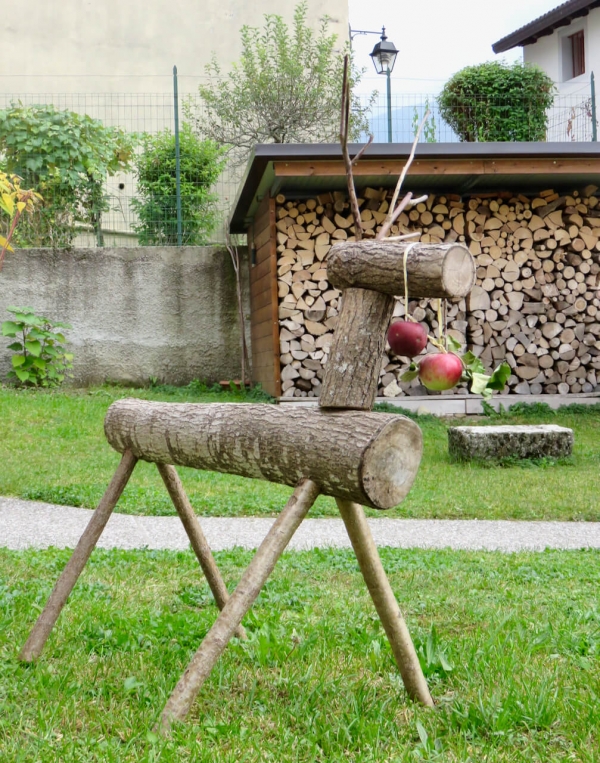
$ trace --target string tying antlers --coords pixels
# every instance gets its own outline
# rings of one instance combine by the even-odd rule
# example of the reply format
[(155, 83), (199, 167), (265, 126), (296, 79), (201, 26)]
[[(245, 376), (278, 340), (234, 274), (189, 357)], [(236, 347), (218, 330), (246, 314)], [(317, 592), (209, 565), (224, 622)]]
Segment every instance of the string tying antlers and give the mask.
[[(353, 176), (353, 167), (364, 154), (369, 145), (373, 142), (373, 134), (369, 135), (368, 141), (351, 160), (348, 149), (348, 139), (350, 115), (350, 85), (348, 73), (349, 63), (349, 58), (347, 54), (344, 59), (341, 111), (340, 134), (340, 141), (345, 165), (349, 198), (352, 213), (355, 225), (355, 237), (357, 241), (362, 239), (364, 231)], [(393, 225), (402, 212), (409, 206), (413, 206), (426, 200), (427, 195), (416, 198), (409, 191), (398, 204), (399, 195), (405, 178), (413, 161), (421, 133), (430, 113), (428, 108), (419, 126), (407, 161), (398, 180), (389, 208), (387, 216), (380, 230), (376, 236), (376, 240), (381, 240), (387, 237)], [(402, 240), (418, 236), (418, 232), (393, 237), (393, 240)]]

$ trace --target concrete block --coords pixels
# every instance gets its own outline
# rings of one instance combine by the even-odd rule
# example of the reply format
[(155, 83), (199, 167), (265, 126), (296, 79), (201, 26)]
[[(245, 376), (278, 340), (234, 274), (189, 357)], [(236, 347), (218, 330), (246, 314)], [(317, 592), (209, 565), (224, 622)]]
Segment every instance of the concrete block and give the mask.
[(571, 455), (574, 439), (573, 430), (555, 425), (507, 425), (503, 426), (453, 427), (448, 430), (449, 453), (452, 459), (457, 461), (480, 460), (496, 460), (504, 458), (532, 459), (537, 458), (561, 458)]

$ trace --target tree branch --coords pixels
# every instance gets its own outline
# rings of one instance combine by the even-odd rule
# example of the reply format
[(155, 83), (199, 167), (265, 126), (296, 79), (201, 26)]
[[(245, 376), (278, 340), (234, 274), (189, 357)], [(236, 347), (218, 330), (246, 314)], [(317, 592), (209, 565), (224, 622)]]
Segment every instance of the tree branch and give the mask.
[(395, 207), (402, 185), (414, 158), (418, 142), (422, 131), (430, 114), (429, 110), (427, 110), (415, 136), (409, 157), (403, 169), (396, 186), (389, 209), (387, 217), (381, 229), (375, 239), (382, 240), (387, 235), (394, 221), (400, 213), (406, 206), (408, 202), (406, 202), (400, 211), (396, 213)]
[(347, 54), (344, 58), (340, 130), (340, 141), (345, 165), (348, 191), (352, 213), (355, 224), (355, 237), (357, 241), (362, 239), (364, 230), (362, 224), (358, 202), (354, 183), (352, 167), (357, 162), (373, 139), (371, 134), (369, 141), (358, 153), (354, 159), (354, 161), (350, 159), (348, 148), (348, 135), (349, 125), (350, 103), (349, 83), (348, 74), (348, 62), (349, 58)]

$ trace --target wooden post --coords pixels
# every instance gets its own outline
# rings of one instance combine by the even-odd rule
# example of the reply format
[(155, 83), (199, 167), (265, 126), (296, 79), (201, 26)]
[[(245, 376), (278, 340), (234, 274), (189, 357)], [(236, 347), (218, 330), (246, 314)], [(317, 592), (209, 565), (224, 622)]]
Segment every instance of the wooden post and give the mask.
[(129, 451), (125, 451), (118, 467), (109, 485), (78, 543), (70, 559), (58, 580), (44, 609), (40, 615), (19, 655), (20, 660), (30, 662), (36, 659), (40, 654), (65, 604), (111, 515), (130, 477), (138, 459)]
[(365, 515), (361, 506), (352, 502), (337, 499), (337, 504), (344, 522), (366, 584), (389, 641), (409, 697), (429, 707), (434, 705), (413, 644), (407, 627), (382, 564)]
[(173, 720), (184, 720), (198, 692), (230, 640), (235, 630), (254, 602), (287, 545), (319, 494), (319, 487), (310, 480), (304, 480), (297, 487), (263, 541), (232, 595), (210, 630), (172, 693), (163, 710), (159, 726), (162, 732), (167, 732)]
[[(229, 599), (229, 594), (215, 561), (208, 543), (193, 509), (186, 494), (178, 474), (173, 466), (157, 462), (157, 467), (185, 529), (191, 544), (213, 594), (218, 607), (222, 610)], [(241, 624), (235, 631), (235, 636), (245, 641), (247, 636), (244, 628)]]

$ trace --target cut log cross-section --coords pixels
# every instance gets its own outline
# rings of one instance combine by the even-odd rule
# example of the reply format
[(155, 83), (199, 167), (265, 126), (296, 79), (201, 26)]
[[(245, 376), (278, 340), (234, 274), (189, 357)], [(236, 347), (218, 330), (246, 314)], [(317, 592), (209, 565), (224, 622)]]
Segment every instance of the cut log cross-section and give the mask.
[(476, 271), (473, 257), (464, 246), (455, 244), (446, 245), (415, 244), (374, 240), (365, 241), (338, 243), (331, 248), (327, 262), (327, 275), (331, 284), (342, 290), (342, 306), (325, 370), (319, 403), (322, 408), (370, 410), (376, 399), (380, 365), (384, 349), (386, 332), (393, 312), (393, 296), (405, 294), (404, 272), (406, 267), (409, 296), (417, 298), (427, 297), (458, 298), (467, 296), (475, 283)]

